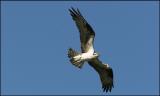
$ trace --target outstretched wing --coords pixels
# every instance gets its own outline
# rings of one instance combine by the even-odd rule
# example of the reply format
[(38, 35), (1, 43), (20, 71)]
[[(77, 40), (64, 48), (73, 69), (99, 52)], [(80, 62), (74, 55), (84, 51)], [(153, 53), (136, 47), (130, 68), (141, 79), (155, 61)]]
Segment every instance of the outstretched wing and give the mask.
[(100, 77), (102, 85), (102, 88), (105, 93), (106, 90), (106, 92), (110, 91), (110, 93), (113, 87), (114, 87), (113, 82), (113, 73), (112, 68), (109, 67), (108, 69), (107, 66), (102, 63), (98, 58), (94, 58), (96, 59), (92, 59), (91, 61), (88, 61), (89, 65), (93, 67), (98, 73)]
[(93, 48), (93, 44), (95, 33), (91, 27), (84, 18), (81, 14), (79, 10), (78, 9), (76, 10), (73, 8), (71, 8), (70, 10), (69, 8), (70, 14), (72, 17), (72, 18), (75, 22), (79, 30), (80, 34), (81, 47), (82, 53), (86, 53), (87, 52), (91, 49), (95, 50)]

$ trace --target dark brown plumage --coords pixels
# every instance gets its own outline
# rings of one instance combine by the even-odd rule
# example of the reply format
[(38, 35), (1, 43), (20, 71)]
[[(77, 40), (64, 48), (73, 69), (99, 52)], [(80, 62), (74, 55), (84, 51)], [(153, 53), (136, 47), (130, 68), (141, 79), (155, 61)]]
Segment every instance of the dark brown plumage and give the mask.
[[(79, 10), (77, 9), (76, 11), (73, 7), (72, 9), (69, 9), (71, 15), (73, 20), (74, 20), (77, 26), (80, 33), (81, 48), (82, 52), (84, 53), (88, 51), (90, 46), (86, 44), (89, 44), (87, 43), (90, 38), (90, 37), (94, 38), (95, 34), (95, 33), (91, 27), (84, 18), (81, 14)], [(95, 41), (93, 39), (92, 43)]]

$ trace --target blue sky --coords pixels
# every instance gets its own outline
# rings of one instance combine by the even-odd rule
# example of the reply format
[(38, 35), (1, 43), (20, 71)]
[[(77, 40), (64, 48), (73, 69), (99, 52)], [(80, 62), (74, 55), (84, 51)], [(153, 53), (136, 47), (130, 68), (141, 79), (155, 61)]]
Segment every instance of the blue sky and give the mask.
[(111, 93), (106, 93), (112, 95), (120, 94), (118, 95), (128, 94), (132, 95), (139, 94), (158, 94), (159, 88), (159, 51), (158, 47), (159, 41), (159, 29), (158, 31), (159, 23), (159, 16), (158, 2), (136, 1), (124, 2), (120, 1), (108, 2), (100, 1), (102, 2), (71, 2), (73, 1), (53, 2), (40, 1), (34, 2), (11, 2), (3, 1), (1, 7), (1, 25), (2, 55), (1, 67), (2, 77), (1, 83), (2, 88), (1, 90), (2, 94), (27, 94), (46, 94), (51, 95), (63, 94), (67, 95), (74, 94), (80, 95), (84, 94), (88, 95), (95, 94), (101, 95), (102, 94), (106, 94), (102, 92), (100, 79), (95, 70), (86, 63), (81, 70), (71, 65), (67, 57), (67, 49), (70, 47), (80, 51), (80, 43), (78, 31), (67, 10), (72, 6), (79, 9), (83, 15), (96, 32), (95, 42), (94, 46), (96, 51), (101, 54), (100, 58), (104, 63), (108, 63), (113, 68), (115, 81), (114, 87)]

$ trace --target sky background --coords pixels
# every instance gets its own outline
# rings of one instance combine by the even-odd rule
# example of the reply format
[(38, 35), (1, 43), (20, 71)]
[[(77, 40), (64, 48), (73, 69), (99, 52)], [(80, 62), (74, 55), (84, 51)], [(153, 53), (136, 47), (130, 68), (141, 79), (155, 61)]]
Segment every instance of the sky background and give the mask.
[(106, 94), (102, 92), (100, 79), (95, 70), (86, 63), (81, 70), (72, 65), (67, 57), (67, 49), (70, 47), (80, 51), (80, 43), (78, 31), (74, 23), (69, 14), (68, 9), (72, 6), (79, 9), (88, 22), (93, 28), (96, 33), (95, 42), (94, 43), (95, 50), (101, 54), (100, 58), (104, 63), (108, 63), (113, 68), (114, 74), (114, 87), (111, 93), (106, 93), (112, 95), (120, 94), (118, 95), (128, 94), (132, 95), (139, 94), (158, 94), (159, 90), (159, 50), (158, 46), (159, 42), (159, 15), (158, 2), (149, 2), (145, 1), (141, 2), (132, 1), (128, 2), (117, 1), (111, 2), (75, 2), (71, 1), (55, 2), (38, 1), (34, 2), (15, 2), (17, 1), (11, 2), (3, 1), (1, 7), (1, 46), (2, 55), (1, 60), (1, 73), (2, 77), (1, 84), (2, 89), (1, 90), (2, 94), (9, 95), (15, 95), (19, 94), (28, 95), (34, 94), (51, 95), (65, 94), (66, 95), (75, 94), (80, 95), (87, 94), (85, 95), (98, 94), (96, 95)]

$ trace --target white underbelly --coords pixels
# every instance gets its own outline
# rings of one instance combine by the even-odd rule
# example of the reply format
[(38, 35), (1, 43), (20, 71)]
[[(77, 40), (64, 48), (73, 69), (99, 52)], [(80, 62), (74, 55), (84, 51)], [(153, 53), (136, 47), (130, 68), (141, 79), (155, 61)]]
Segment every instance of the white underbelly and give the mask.
[(93, 58), (93, 54), (91, 53), (85, 53), (81, 54), (81, 59), (84, 60), (89, 60)]

